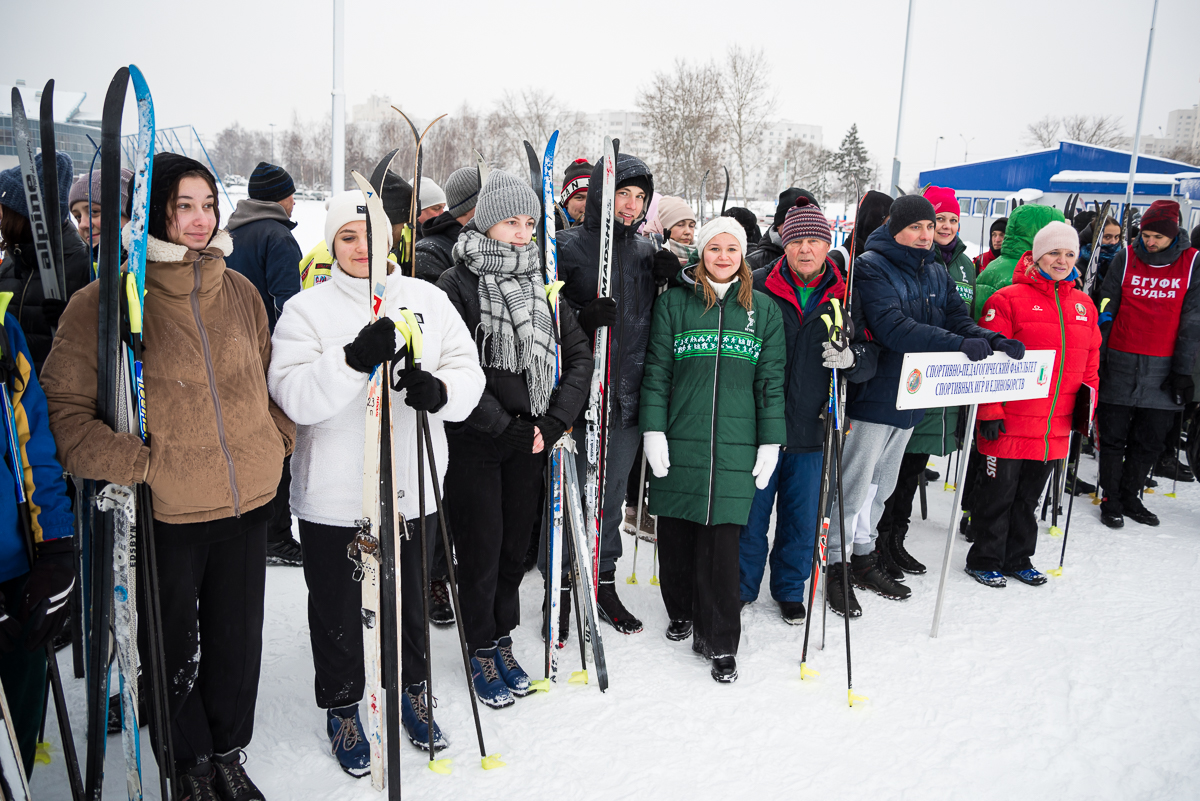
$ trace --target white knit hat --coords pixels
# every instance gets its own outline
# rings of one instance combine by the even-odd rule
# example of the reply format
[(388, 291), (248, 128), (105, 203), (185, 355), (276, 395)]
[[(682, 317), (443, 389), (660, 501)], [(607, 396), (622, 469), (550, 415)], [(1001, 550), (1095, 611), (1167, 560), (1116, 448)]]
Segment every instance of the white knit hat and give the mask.
[(747, 241), (745, 229), (737, 220), (731, 217), (716, 217), (706, 223), (696, 232), (694, 246), (701, 254), (710, 240), (717, 235), (724, 233), (733, 235), (737, 240), (742, 250), (743, 258), (745, 258), (747, 249)]
[(1072, 226), (1064, 222), (1056, 221), (1048, 224), (1036, 233), (1032, 247), (1033, 263), (1037, 263), (1043, 255), (1056, 249), (1070, 250), (1077, 254), (1079, 253), (1079, 241), (1078, 234)]
[(439, 186), (431, 179), (427, 177), (422, 177), (420, 189), (420, 201), (422, 210), (435, 205), (447, 203), (447, 196), (443, 189)]
[[(334, 195), (326, 201), (327, 214), (324, 229), (326, 246), (332, 256), (334, 252), (334, 240), (338, 231), (346, 224), (358, 220), (366, 221), (367, 217), (366, 205), (362, 192), (358, 190), (351, 190)], [(387, 243), (389, 250), (393, 244), (391, 224), (386, 227)]]

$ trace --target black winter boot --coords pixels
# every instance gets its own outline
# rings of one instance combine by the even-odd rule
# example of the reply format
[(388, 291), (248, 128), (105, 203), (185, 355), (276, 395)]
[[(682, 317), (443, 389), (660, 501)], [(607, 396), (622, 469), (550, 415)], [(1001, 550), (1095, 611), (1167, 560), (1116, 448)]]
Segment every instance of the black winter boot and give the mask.
[(886, 598), (894, 600), (903, 600), (908, 598), (911, 593), (909, 588), (891, 579), (878, 564), (877, 554), (873, 552), (865, 555), (853, 555), (851, 562), (851, 582), (858, 588), (870, 590)]
[(1116, 529), (1124, 527), (1124, 519), (1122, 506), (1120, 502), (1104, 497), (1100, 505), (1101, 522), (1108, 527)]
[(1193, 482), (1195, 478), (1191, 470), (1180, 461), (1177, 454), (1172, 454), (1169, 450), (1162, 453), (1152, 469), (1152, 474), (1173, 481), (1177, 479), (1180, 482)]
[[(894, 532), (889, 540), (888, 545), (891, 561), (901, 570), (906, 573), (918, 575), (925, 574), (927, 570), (926, 566), (921, 563), (906, 550), (904, 546), (905, 535)], [(889, 575), (895, 577), (889, 570)]]
[(1140, 499), (1135, 496), (1131, 498), (1123, 499), (1121, 504), (1124, 515), (1141, 524), (1149, 526), (1157, 526), (1161, 523), (1159, 519), (1155, 514), (1145, 507)]
[(631, 634), (641, 632), (644, 625), (626, 609), (616, 593), (615, 570), (607, 572), (600, 573), (600, 578), (597, 597), (597, 603), (601, 617), (618, 631), (624, 634)]
[[(829, 607), (834, 613), (842, 616), (846, 615), (844, 603), (845, 595), (841, 563), (829, 563), (827, 567), (826, 594)], [(855, 618), (862, 616), (862, 610), (856, 598), (852, 582), (848, 587), (849, 605), (849, 616)]]
[(665, 635), (668, 640), (675, 641), (681, 641), (686, 639), (691, 636), (693, 629), (693, 623), (689, 620), (671, 620), (666, 630)]
[(449, 589), (448, 579), (435, 579), (431, 581), (430, 621), (435, 625), (442, 626), (454, 625), (455, 617)]
[(895, 581), (902, 581), (905, 574), (892, 557), (890, 542), (892, 538), (892, 532), (878, 534), (875, 545), (875, 553), (881, 568)]

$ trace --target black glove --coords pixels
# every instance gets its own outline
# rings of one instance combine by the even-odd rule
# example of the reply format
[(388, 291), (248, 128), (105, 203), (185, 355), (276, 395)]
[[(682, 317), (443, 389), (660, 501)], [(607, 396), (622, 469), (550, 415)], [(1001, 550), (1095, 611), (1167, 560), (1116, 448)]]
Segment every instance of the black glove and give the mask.
[(1025, 354), (1025, 345), (1018, 340), (1012, 339), (1003, 339), (996, 344), (995, 349), (1006, 354), (1011, 358), (1015, 360), (1021, 360)]
[(988, 441), (994, 441), (998, 439), (1000, 434), (1006, 431), (1003, 420), (996, 419), (994, 420), (984, 420), (979, 422), (979, 437)]
[(601, 327), (613, 325), (617, 319), (617, 310), (616, 299), (609, 297), (601, 297), (590, 302), (579, 311), (578, 318), (579, 326), (592, 335)]
[(25, 597), (19, 615), (21, 624), (30, 624), (25, 646), (32, 652), (42, 649), (62, 628), (68, 617), (70, 596), (75, 580), (75, 572), (73, 562), (73, 541), (71, 536), (39, 544), (36, 557), (25, 587)]
[(1192, 401), (1194, 393), (1194, 383), (1191, 375), (1172, 372), (1160, 387), (1166, 390), (1174, 403), (1181, 406)]
[(986, 339), (970, 337), (972, 338), (965, 338), (960, 346), (960, 351), (968, 356), (971, 361), (979, 361), (993, 354), (993, 349)]
[(364, 327), (352, 342), (344, 346), (346, 364), (356, 371), (368, 374), (379, 364), (394, 357), (397, 351), (396, 342), (396, 331), (394, 322), (386, 317), (381, 317), (375, 322)]
[(542, 435), (546, 451), (549, 451), (558, 441), (566, 430), (566, 426), (556, 418), (548, 414), (534, 419), (534, 424), (540, 431)]
[(7, 612), (4, 596), (0, 592), (0, 654), (5, 654), (13, 650), (19, 641), (21, 633), (21, 624), (15, 617)]
[(418, 411), (436, 412), (446, 404), (448, 398), (445, 385), (431, 373), (414, 368), (401, 371), (397, 381), (392, 385), (395, 391), (406, 390), (405, 404)]
[(520, 418), (513, 418), (507, 427), (496, 438), (499, 442), (520, 453), (532, 453), (535, 434), (533, 424)]
[(50, 328), (56, 328), (63, 312), (67, 305), (67, 301), (51, 298), (45, 298), (42, 303), (41, 307), (44, 320)]
[(677, 275), (681, 269), (680, 261), (673, 253), (667, 250), (660, 249), (654, 252), (652, 271), (657, 286), (665, 286), (671, 278)]

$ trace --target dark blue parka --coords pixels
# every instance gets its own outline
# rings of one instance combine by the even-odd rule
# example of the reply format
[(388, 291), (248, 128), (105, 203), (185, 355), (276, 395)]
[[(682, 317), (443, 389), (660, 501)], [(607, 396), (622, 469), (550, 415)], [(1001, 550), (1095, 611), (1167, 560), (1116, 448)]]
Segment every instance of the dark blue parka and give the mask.
[[(653, 308), (657, 293), (652, 271), (655, 247), (649, 240), (636, 233), (636, 222), (634, 226), (627, 226), (618, 221), (614, 225), (611, 282), (611, 295), (617, 300), (618, 320), (611, 330), (612, 377), (617, 382), (617, 392), (623, 428), (638, 425), (640, 392)], [(565, 284), (561, 294), (577, 312), (597, 297), (601, 224), (601, 207), (604, 159), (600, 159), (591, 175), (583, 224), (558, 233), (556, 242), (559, 277)], [(650, 171), (642, 161), (631, 155), (622, 153), (617, 155), (616, 184), (641, 176), (648, 183), (647, 204), (653, 193), (653, 181)]]
[(278, 202), (250, 199), (242, 199), (229, 219), (227, 227), (234, 244), (233, 252), (225, 258), (226, 266), (248, 278), (259, 292), (267, 312), (269, 330), (273, 332), (277, 320), (286, 301), (302, 290), (299, 265), (304, 255), (291, 232), (297, 225)]
[(924, 417), (924, 410), (896, 410), (896, 402), (904, 354), (914, 352), (959, 351), (964, 338), (984, 338), (994, 347), (1005, 337), (976, 325), (945, 267), (939, 263), (933, 249), (927, 250), (899, 245), (884, 225), (868, 236), (864, 252), (856, 258), (852, 299), (854, 319), (881, 348), (875, 376), (864, 383), (850, 385), (847, 410), (849, 418), (907, 429), (915, 426)]

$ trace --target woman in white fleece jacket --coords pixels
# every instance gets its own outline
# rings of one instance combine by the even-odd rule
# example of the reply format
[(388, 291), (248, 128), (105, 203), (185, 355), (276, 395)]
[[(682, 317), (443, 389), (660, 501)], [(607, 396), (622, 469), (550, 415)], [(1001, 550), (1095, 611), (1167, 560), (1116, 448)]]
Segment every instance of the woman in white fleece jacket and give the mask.
[[(409, 737), (416, 745), (427, 747), (427, 702), (424, 681), (425, 636), (422, 609), (422, 577), (418, 518), (416, 409), (428, 411), (439, 489), (447, 466), (447, 445), (442, 423), (462, 421), (474, 410), (486, 383), (471, 336), (446, 294), (427, 282), (390, 272), (383, 318), (370, 326), (366, 225), (361, 193), (353, 190), (331, 198), (325, 228), (336, 262), (329, 280), (290, 299), (276, 325), (268, 381), (272, 398), (297, 425), (297, 441), (292, 461), (291, 512), (298, 517), (308, 595), (317, 705), (327, 710), (327, 725), (334, 752), (345, 771), (357, 777), (369, 773), (369, 754), (357, 710), (365, 684), (361, 619), (361, 589), (346, 553), (361, 515), (367, 380), (371, 370), (385, 360), (399, 360), (394, 323), (403, 307), (415, 313), (423, 331), (422, 372), (406, 375), (392, 397), (397, 504), (411, 535), (403, 541), (400, 558), (402, 589), (402, 718)], [(425, 535), (430, 547), (437, 528), (433, 503), (433, 476), (427, 466)], [(435, 748), (445, 741), (435, 727)]]

